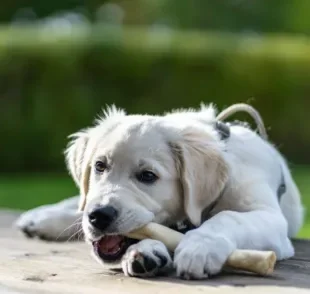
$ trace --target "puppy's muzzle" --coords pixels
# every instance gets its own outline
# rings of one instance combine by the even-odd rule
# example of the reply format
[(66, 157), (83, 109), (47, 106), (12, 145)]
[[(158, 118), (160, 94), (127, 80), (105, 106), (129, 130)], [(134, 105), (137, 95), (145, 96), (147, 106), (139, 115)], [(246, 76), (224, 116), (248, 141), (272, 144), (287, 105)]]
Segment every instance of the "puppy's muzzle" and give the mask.
[(120, 259), (124, 254), (128, 247), (132, 244), (138, 241), (121, 235), (114, 234), (110, 235), (105, 234), (106, 230), (114, 223), (118, 216), (118, 212), (113, 206), (109, 205), (104, 206), (99, 206), (93, 209), (88, 215), (88, 220), (91, 226), (101, 233), (101, 237), (97, 240), (92, 242), (94, 252), (97, 257), (101, 260), (105, 262), (114, 262)]
[(102, 232), (104, 232), (116, 219), (118, 214), (116, 209), (109, 205), (105, 205), (107, 206), (100, 206), (93, 209), (88, 215), (89, 223), (95, 228)]

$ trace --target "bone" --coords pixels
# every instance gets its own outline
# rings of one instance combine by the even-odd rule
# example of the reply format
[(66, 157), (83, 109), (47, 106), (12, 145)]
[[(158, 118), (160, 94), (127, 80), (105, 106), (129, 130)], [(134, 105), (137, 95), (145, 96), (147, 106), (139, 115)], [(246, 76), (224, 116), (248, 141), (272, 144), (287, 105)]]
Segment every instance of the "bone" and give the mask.
[[(225, 265), (226, 266), (239, 270), (247, 271), (256, 274), (264, 276), (269, 275), (273, 273), (276, 260), (276, 254), (272, 251), (243, 250), (235, 250), (228, 258)], [(143, 227), (126, 234), (128, 237), (140, 240), (147, 239), (147, 238), (157, 240), (163, 242), (170, 251), (174, 251), (180, 242), (184, 235), (181, 233), (159, 224), (151, 222)]]

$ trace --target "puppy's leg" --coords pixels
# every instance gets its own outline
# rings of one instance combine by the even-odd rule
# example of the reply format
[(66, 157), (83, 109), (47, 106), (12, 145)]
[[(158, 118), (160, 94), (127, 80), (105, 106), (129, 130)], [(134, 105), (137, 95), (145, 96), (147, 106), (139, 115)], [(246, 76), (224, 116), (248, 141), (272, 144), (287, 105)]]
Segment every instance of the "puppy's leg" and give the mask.
[(122, 260), (122, 266), (125, 276), (148, 277), (164, 274), (168, 272), (172, 269), (172, 260), (168, 250), (162, 242), (156, 240), (146, 239), (129, 247), (127, 251)]
[[(179, 277), (187, 279), (201, 279), (219, 273), (228, 257), (234, 250), (239, 249), (268, 250), (273, 250), (276, 254), (278, 260), (289, 258), (294, 255), (294, 249), (288, 237), (288, 228), (287, 223), (279, 208), (268, 208), (262, 205), (260, 209), (248, 212), (222, 211), (204, 223), (198, 228), (187, 233), (175, 251), (174, 263)], [(267, 192), (269, 189), (260, 189), (262, 193)], [(267, 193), (268, 197), (276, 197), (271, 193)]]
[(288, 234), (290, 238), (294, 238), (297, 234), (301, 228), (303, 224), (305, 214), (303, 213), (305, 212), (302, 204), (299, 190), (290, 173), (286, 166), (284, 169), (284, 172), (286, 180), (286, 193), (282, 197), (280, 201), (281, 211), (282, 209), (283, 214), (287, 221), (288, 225)]
[(23, 213), (16, 221), (15, 226), (20, 230), (28, 237), (38, 237), (41, 239), (53, 241), (61, 241), (74, 240), (81, 237), (82, 232), (81, 227), (81, 218), (82, 214), (77, 212), (79, 197), (77, 196), (62, 201), (55, 204), (41, 206)]

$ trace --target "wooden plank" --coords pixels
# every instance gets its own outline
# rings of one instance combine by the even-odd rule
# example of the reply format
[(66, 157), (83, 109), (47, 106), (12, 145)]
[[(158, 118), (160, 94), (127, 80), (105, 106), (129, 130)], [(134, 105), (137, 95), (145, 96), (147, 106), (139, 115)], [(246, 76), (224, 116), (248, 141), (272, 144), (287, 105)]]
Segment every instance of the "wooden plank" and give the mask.
[(294, 240), (294, 245), (296, 249), (296, 256), (289, 260), (278, 263), (274, 274), (270, 277), (259, 277), (246, 273), (239, 273), (235, 271), (227, 272), (208, 280), (202, 281), (184, 281), (171, 277), (158, 278), (146, 280), (124, 277), (121, 271), (103, 267), (94, 261), (90, 255), (88, 246), (82, 242), (53, 243), (24, 238), (20, 233), (13, 229), (11, 225), (18, 215), (18, 212), (0, 211), (0, 293), (13, 293), (17, 294), (24, 293), (62, 293), (101, 293), (109, 291), (109, 293), (165, 293), (174, 294), (207, 292), (211, 293), (246, 293), (250, 291), (254, 294), (265, 290), (271, 293), (310, 293), (310, 240)]

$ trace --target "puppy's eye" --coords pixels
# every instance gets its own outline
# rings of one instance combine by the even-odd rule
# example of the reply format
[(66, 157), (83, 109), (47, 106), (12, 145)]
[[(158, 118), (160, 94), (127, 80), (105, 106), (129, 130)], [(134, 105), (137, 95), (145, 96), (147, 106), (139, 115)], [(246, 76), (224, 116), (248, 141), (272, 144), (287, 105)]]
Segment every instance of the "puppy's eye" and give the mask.
[(95, 170), (100, 173), (104, 172), (105, 168), (106, 170), (106, 165), (105, 163), (101, 161), (97, 161), (95, 164)]
[(151, 184), (155, 182), (158, 178), (153, 172), (149, 171), (143, 171), (139, 173), (136, 176), (138, 181), (143, 182), (141, 183)]

